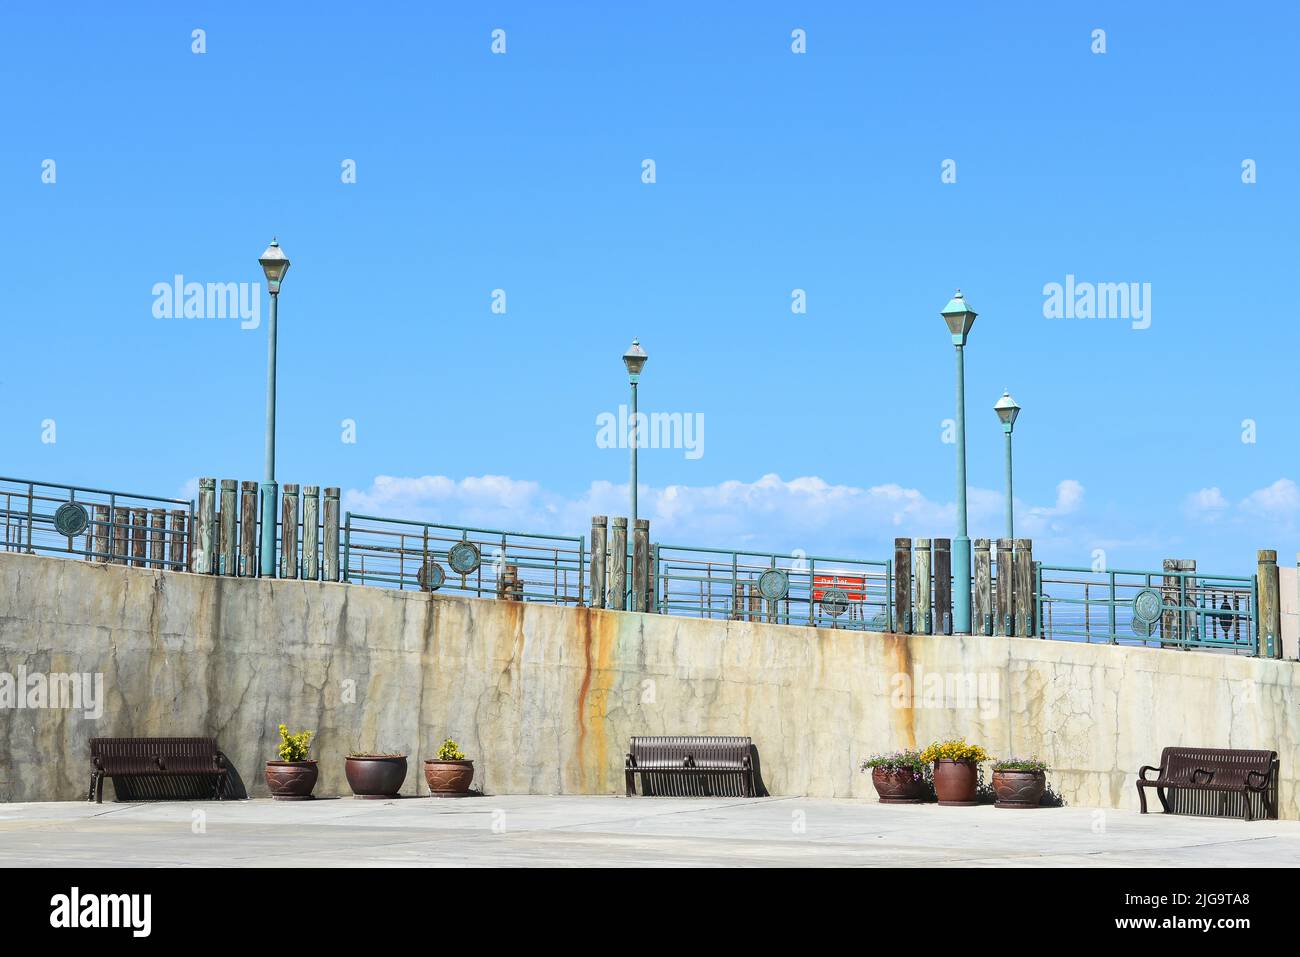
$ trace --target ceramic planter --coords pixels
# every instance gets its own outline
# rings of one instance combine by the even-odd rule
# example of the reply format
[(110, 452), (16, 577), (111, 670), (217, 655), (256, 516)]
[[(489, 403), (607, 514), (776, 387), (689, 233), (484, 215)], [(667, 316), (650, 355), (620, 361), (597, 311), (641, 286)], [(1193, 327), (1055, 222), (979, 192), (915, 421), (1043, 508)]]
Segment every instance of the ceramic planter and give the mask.
[(474, 776), (473, 760), (450, 760), (426, 759), (424, 763), (424, 772), (427, 785), (431, 794), (435, 796), (463, 796), (469, 793), (469, 788)]
[(365, 798), (389, 798), (398, 796), (408, 772), (407, 755), (348, 755), (345, 762), (345, 772), (350, 787), (356, 797)]
[(1003, 770), (994, 770), (992, 777), (992, 785), (996, 795), (995, 807), (1004, 808), (1039, 808), (1046, 788), (1045, 773), (1041, 771)]
[(907, 804), (922, 803), (926, 790), (924, 780), (915, 778), (912, 769), (890, 769), (879, 767), (872, 769), (872, 782), (878, 794), (880, 804)]
[(945, 759), (935, 760), (933, 778), (938, 804), (945, 806), (972, 806), (976, 804), (976, 798), (978, 779), (977, 764), (973, 761), (956, 761)]
[(310, 799), (318, 778), (318, 769), (316, 760), (294, 761), (267, 761), (265, 772), (265, 779), (273, 797), (279, 800), (303, 800)]

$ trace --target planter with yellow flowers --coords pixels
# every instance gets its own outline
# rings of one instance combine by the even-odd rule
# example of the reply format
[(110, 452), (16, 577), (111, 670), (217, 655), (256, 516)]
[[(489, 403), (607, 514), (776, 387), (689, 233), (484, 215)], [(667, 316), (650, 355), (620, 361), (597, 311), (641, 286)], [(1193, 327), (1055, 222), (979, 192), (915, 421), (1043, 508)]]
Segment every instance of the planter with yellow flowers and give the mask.
[(470, 786), (474, 776), (473, 761), (468, 759), (453, 739), (449, 738), (443, 742), (435, 759), (426, 759), (424, 763), (424, 771), (426, 782), (431, 794), (438, 797), (459, 797), (468, 795)]
[(964, 739), (952, 739), (932, 744), (922, 752), (921, 759), (927, 763), (933, 763), (933, 782), (938, 803), (943, 806), (972, 806), (976, 804), (980, 778), (979, 763), (990, 760), (989, 754), (980, 746), (968, 744)]
[(277, 727), (281, 740), (277, 750), (281, 760), (267, 762), (265, 772), (266, 783), (274, 798), (280, 800), (310, 800), (318, 778), (317, 762), (309, 757), (312, 730), (290, 733), (284, 723)]

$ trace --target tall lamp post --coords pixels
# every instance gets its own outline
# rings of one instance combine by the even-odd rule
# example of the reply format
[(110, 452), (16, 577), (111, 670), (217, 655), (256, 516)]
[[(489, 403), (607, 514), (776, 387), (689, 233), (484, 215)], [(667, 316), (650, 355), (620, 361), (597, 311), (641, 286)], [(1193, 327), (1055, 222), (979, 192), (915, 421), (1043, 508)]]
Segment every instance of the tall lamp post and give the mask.
[(277, 305), (281, 282), (290, 264), (275, 238), (259, 259), (267, 280), (270, 297), (270, 313), (268, 335), (268, 375), (265, 444), (265, 471), (262, 486), (262, 515), (260, 553), (260, 575), (267, 578), (276, 577), (276, 515), (278, 492), (275, 476), (276, 357), (277, 341)]
[(977, 315), (964, 300), (961, 290), (957, 290), (955, 295), (941, 312), (950, 332), (956, 355), (956, 415), (958, 528), (952, 546), (953, 602), (953, 634), (971, 634), (971, 543), (968, 535), (964, 393), (964, 346)]
[(637, 389), (640, 373), (648, 358), (647, 353), (640, 347), (639, 339), (634, 338), (630, 346), (622, 357), (629, 377), (631, 393), (630, 476), (630, 503), (629, 540), (636, 527), (637, 515), (637, 487), (638, 483), (637, 468), (637, 457), (639, 441), (637, 411)]
[(1012, 434), (1015, 421), (1021, 409), (1007, 391), (995, 404), (994, 409), (1002, 423), (1005, 435), (1005, 513), (1006, 539), (1014, 539), (1013, 503)]

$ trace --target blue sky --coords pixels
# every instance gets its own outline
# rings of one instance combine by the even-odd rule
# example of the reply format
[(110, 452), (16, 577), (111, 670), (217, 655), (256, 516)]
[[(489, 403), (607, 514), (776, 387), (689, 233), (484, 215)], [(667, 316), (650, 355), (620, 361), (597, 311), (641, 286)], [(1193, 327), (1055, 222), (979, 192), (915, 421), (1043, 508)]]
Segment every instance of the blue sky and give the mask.
[[(1002, 533), (1002, 436), (991, 405), (1007, 387), (1024, 408), (1016, 432), (1017, 532), (1035, 536), (1038, 556), (1058, 563), (1147, 567), (1165, 557), (1194, 557), (1209, 571), (1249, 572), (1256, 547), (1275, 547), (1287, 563), (1300, 545), (1294, 383), (1300, 150), (1293, 75), (1296, 5), (1016, 4), (662, 3), (647, 7), (588, 3), (386, 4), (383, 17), (354, 4), (74, 4), (61, 16), (6, 9), (0, 39), (4, 139), (0, 152), (6, 360), (0, 366), (4, 474), (170, 496), (199, 476), (261, 478), (266, 368), (265, 301), (257, 329), (229, 319), (155, 319), (156, 283), (262, 282), (256, 258), (274, 234), (293, 261), (281, 298), (278, 479), (344, 487), (352, 507), (391, 516), (579, 534), (593, 512), (624, 513), (628, 453), (598, 444), (596, 418), (627, 400), (620, 355), (635, 334), (648, 350), (641, 409), (704, 417), (703, 455), (652, 448), (641, 452), (642, 510), (663, 542), (883, 557), (894, 536), (953, 533), (954, 447), (943, 441), (943, 420), (953, 415), (953, 352), (938, 312), (959, 285), (979, 314), (966, 356), (972, 536)], [(1044, 286), (1076, 281), (1150, 284), (1150, 321), (1045, 318)], [(792, 290), (806, 291), (807, 313), (792, 313)], [(806, 31), (806, 54), (791, 51), (793, 30)], [(495, 289), (506, 291), (506, 314), (491, 311)], [(205, 30), (206, 53), (193, 53), (193, 30)], [(343, 161), (355, 161), (356, 183), (342, 183)], [(342, 442), (343, 420), (355, 421), (356, 443)], [(956, 161), (956, 182), (941, 181), (944, 160)], [(643, 160), (654, 159), (656, 182), (642, 182)]]

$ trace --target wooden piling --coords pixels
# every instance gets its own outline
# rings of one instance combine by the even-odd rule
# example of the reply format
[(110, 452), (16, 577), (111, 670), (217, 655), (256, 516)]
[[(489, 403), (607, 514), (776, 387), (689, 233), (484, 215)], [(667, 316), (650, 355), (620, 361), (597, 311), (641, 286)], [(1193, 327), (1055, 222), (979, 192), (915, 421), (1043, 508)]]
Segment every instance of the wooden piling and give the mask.
[(110, 547), (110, 510), (108, 506), (96, 504), (94, 508), (94, 523), (91, 561), (103, 562), (107, 560)]
[(166, 510), (162, 508), (151, 508), (149, 512), (149, 566), (160, 569), (165, 567)]
[(323, 580), (335, 582), (340, 581), (340, 563), (339, 540), (340, 518), (340, 487), (326, 487), (324, 491), (323, 522), (323, 547), (322, 574)]
[(609, 579), (607, 606), (614, 610), (627, 610), (627, 517), (616, 516), (611, 519), (610, 537), (608, 553)]
[(649, 519), (637, 518), (632, 531), (633, 538), (632, 557), (632, 585), (631, 589), (632, 603), (631, 611), (642, 612), (647, 610), (646, 606), (649, 584), (648, 568), (649, 564)]
[(236, 576), (238, 545), (237, 526), (238, 522), (237, 490), (237, 481), (223, 478), (220, 482), (219, 544), (218, 575)]
[(1014, 540), (998, 538), (996, 542), (996, 558), (994, 632), (994, 636), (1007, 636), (1014, 633), (1015, 600), (1014, 593), (1015, 574), (1014, 569)]
[(1032, 551), (1032, 541), (1028, 539), (1016, 539), (1014, 543), (1014, 624), (1013, 633), (1020, 637), (1032, 637), (1035, 633), (1035, 624), (1036, 604), (1034, 599), (1035, 579)]
[(590, 590), (592, 608), (605, 608), (605, 601), (608, 517), (604, 515), (592, 516), (591, 525)]
[(307, 580), (318, 580), (320, 568), (319, 554), (320, 550), (320, 487), (306, 484), (303, 488), (302, 527), (302, 577)]
[(212, 478), (199, 478), (198, 510), (190, 555), (193, 571), (200, 574), (213, 574), (216, 568), (216, 480)]
[(932, 589), (931, 566), (931, 541), (927, 538), (919, 538), (914, 541), (913, 557), (914, 575), (914, 633), (932, 634), (932, 618), (931, 605)]
[(299, 575), (299, 555), (298, 551), (299, 539), (299, 485), (287, 482), (283, 487), (280, 526), (281, 548), (280, 577), (284, 579), (297, 579)]
[(951, 564), (951, 540), (946, 538), (935, 538), (933, 544), (934, 606), (933, 611), (934, 633), (944, 635), (952, 635), (952, 587)]
[(254, 481), (240, 481), (239, 543), (238, 570), (239, 577), (257, 577), (259, 573), (257, 556), (258, 544), (258, 483)]
[(911, 538), (895, 538), (894, 574), (894, 610), (895, 632), (900, 633), (911, 633), (913, 629), (911, 606), (912, 544)]
[(187, 556), (187, 552), (189, 540), (189, 512), (183, 509), (172, 509), (170, 513), (170, 523), (168, 557), (168, 568), (175, 571), (185, 571), (190, 567)]
[(993, 634), (993, 618), (992, 573), (990, 547), (990, 539), (974, 539), (974, 606), (972, 628), (974, 634), (988, 636)]
[(1257, 654), (1261, 657), (1276, 658), (1281, 657), (1280, 577), (1277, 561), (1277, 551), (1272, 549), (1260, 549), (1257, 554), (1257, 595), (1259, 614), (1257, 637)]

